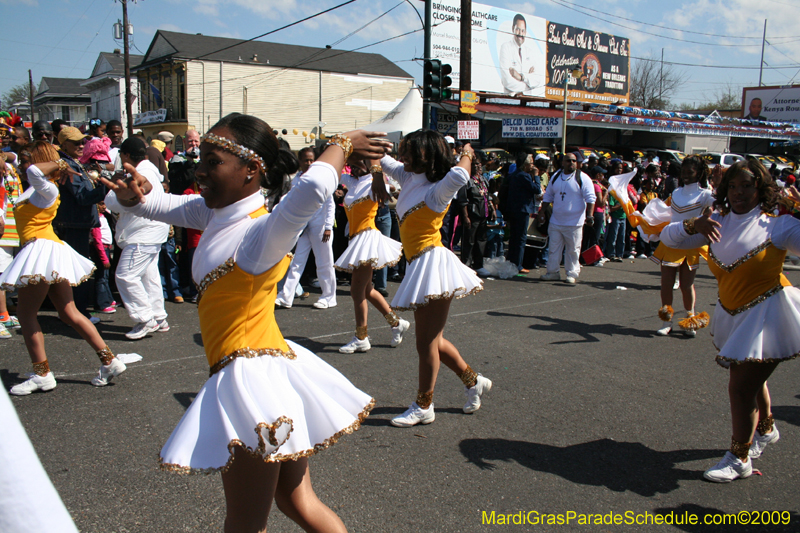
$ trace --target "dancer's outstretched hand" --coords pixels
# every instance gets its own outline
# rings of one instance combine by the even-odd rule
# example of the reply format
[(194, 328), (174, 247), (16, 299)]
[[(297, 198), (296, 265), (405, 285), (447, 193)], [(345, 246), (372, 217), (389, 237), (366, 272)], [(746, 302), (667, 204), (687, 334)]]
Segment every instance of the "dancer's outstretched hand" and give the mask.
[(354, 130), (343, 134), (349, 137), (353, 146), (353, 153), (351, 157), (361, 159), (380, 159), (391, 150), (392, 146), (391, 141), (385, 139), (386, 133), (382, 132), (370, 132), (362, 130)]
[(128, 207), (132, 207), (139, 203), (145, 203), (145, 197), (152, 190), (152, 186), (146, 178), (136, 171), (135, 167), (127, 163), (123, 164), (126, 174), (111, 181), (101, 177), (100, 181), (104, 183), (108, 188), (114, 191), (120, 204)]
[(711, 219), (711, 214), (708, 209), (702, 216), (697, 218), (694, 223), (694, 228), (696, 232), (703, 235), (711, 242), (719, 242), (721, 238), (720, 227), (721, 229), (721, 223)]

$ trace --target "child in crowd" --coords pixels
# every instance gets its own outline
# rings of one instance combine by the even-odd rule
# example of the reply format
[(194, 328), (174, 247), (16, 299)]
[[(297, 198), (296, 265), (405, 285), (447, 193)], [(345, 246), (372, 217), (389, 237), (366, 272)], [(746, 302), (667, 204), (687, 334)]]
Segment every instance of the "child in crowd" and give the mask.
[(486, 257), (492, 258), (504, 256), (504, 240), (503, 242), (505, 223), (502, 214), (498, 207), (497, 195), (490, 195), (490, 201), (493, 207), (494, 217), (487, 223), (487, 232)]
[(116, 305), (109, 287), (109, 273), (111, 269), (111, 257), (113, 249), (113, 235), (106, 216), (113, 216), (107, 211), (104, 201), (97, 204), (100, 227), (92, 229), (90, 235), (92, 256), (96, 269), (94, 273), (96, 308), (99, 313), (112, 314), (116, 312)]

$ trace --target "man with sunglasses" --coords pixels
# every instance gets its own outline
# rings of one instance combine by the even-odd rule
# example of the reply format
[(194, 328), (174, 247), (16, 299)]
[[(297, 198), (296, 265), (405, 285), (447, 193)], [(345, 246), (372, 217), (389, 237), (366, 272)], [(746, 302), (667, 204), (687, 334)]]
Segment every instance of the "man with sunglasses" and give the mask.
[[(91, 260), (89, 240), (91, 229), (100, 226), (96, 205), (104, 199), (107, 192), (106, 188), (99, 181), (95, 184), (91, 179), (86, 169), (79, 161), (88, 138), (75, 127), (63, 127), (57, 136), (60, 146), (59, 155), (79, 176), (73, 175), (71, 180), (64, 180), (59, 184), (60, 198), (61, 202), (53, 225), (59, 237), (80, 254)], [(99, 322), (98, 317), (92, 317), (88, 310), (91, 294), (91, 284), (83, 283), (73, 289), (74, 300), (77, 309), (95, 323)]]
[(54, 137), (54, 133), (50, 123), (45, 120), (39, 120), (33, 124), (32, 132), (33, 140), (39, 140), (46, 141), (52, 144)]

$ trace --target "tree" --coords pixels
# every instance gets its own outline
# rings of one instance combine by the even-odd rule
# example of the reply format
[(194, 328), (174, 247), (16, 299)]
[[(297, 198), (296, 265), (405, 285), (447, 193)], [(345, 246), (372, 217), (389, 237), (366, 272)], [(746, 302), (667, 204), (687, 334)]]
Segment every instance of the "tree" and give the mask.
[(699, 104), (695, 102), (691, 103), (686, 103), (681, 106), (681, 110), (694, 110), (711, 112), (715, 110), (741, 110), (742, 87), (736, 85), (729, 81), (715, 91), (712, 97), (707, 102)]
[(635, 60), (632, 66), (630, 80), (630, 105), (651, 109), (668, 109), (670, 102), (670, 98), (679, 87), (685, 82), (687, 77), (685, 73), (680, 72), (671, 65), (661, 63), (660, 59), (654, 58), (652, 51), (647, 58)]
[(24, 82), (15, 86), (14, 86), (9, 89), (0, 97), (3, 109), (7, 109), (11, 105), (23, 101), (27, 103), (29, 99), (29, 83)]

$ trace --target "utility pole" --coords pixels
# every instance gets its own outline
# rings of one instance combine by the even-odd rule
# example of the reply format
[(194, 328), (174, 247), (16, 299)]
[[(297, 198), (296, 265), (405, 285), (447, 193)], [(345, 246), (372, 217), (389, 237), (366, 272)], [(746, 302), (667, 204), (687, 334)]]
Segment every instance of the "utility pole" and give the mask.
[(128, 21), (127, 8), (127, 0), (118, 0), (121, 2), (123, 11), (123, 34), (124, 56), (125, 89), (126, 93), (125, 98), (125, 102), (127, 118), (127, 136), (130, 137), (133, 133), (133, 126), (132, 103), (133, 99), (131, 91), (131, 75), (130, 70), (129, 47)]
[(762, 86), (763, 63), (764, 61), (764, 52), (766, 40), (767, 19), (765, 19), (762, 41), (761, 59), (759, 73), (759, 87)]
[(659, 105), (663, 108), (663, 77), (664, 55), (664, 48), (662, 48), (661, 53), (660, 77), (659, 80), (659, 101), (660, 101)]
[[(433, 19), (432, 12), (432, 4), (433, 0), (425, 0), (425, 16), (424, 39), (424, 61), (432, 59), (432, 47), (431, 43)], [(431, 104), (427, 101), (423, 101), (423, 129), (430, 129), (431, 115)]]
[(32, 75), (32, 72), (29, 68), (29, 101), (30, 105), (31, 123), (35, 122), (34, 109), (34, 95)]
[[(472, 4), (471, 0), (461, 0), (460, 40), (460, 67), (459, 90), (462, 92), (471, 90), (471, 26), (472, 18), (471, 14), (472, 10)], [(462, 121), (470, 117), (466, 114), (461, 113), (459, 117)]]

